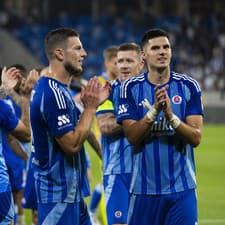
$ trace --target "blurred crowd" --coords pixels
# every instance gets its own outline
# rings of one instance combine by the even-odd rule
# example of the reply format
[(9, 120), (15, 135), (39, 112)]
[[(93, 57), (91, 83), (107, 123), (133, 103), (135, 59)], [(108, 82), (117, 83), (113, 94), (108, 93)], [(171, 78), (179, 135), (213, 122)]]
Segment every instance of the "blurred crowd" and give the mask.
[(124, 42), (132, 42), (140, 43), (140, 35), (146, 30), (150, 28), (157, 27), (165, 29), (170, 33), (172, 45), (174, 45), (172, 67), (179, 72), (185, 72), (192, 75), (201, 85), (202, 89), (207, 91), (218, 90), (224, 93), (225, 87), (225, 14), (214, 12), (212, 8), (188, 15), (173, 15), (157, 16), (150, 10), (138, 11), (134, 9), (125, 11), (122, 9), (116, 11), (115, 7), (111, 6), (105, 13), (101, 13), (101, 16), (94, 18), (93, 15), (81, 15), (75, 16), (62, 11), (55, 17), (48, 20), (41, 18), (37, 8), (31, 11), (29, 16), (21, 14), (10, 8), (0, 11), (0, 26), (4, 27), (10, 31), (15, 37), (22, 41), (25, 46), (30, 49), (35, 56), (45, 65), (47, 62), (44, 51), (44, 37), (49, 30), (59, 26), (72, 27), (78, 30), (80, 33), (86, 49), (88, 53), (88, 57), (85, 61), (84, 74), (87, 79), (103, 70), (103, 62), (102, 50), (107, 46), (120, 44)]

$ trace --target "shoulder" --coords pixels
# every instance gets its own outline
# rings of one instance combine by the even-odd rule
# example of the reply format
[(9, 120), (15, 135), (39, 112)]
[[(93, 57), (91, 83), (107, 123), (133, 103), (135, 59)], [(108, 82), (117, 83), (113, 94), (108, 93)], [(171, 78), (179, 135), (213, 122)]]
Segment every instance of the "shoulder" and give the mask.
[(196, 80), (190, 76), (186, 74), (176, 73), (177, 72), (172, 72), (172, 78), (173, 80), (182, 82), (184, 85), (193, 90), (193, 89), (197, 91), (197, 92), (201, 92), (201, 89), (199, 83), (196, 81), (198, 80)]
[(132, 90), (135, 86), (140, 84), (146, 80), (146, 73), (142, 73), (138, 75), (130, 78), (124, 81), (121, 86), (121, 97), (126, 97), (127, 95), (128, 97), (127, 92)]
[(4, 99), (0, 99), (0, 104), (1, 112), (10, 111), (12, 111), (12, 107), (9, 103), (8, 100)]
[(119, 80), (117, 78), (116, 80), (112, 80), (111, 82), (112, 88), (115, 88), (120, 86), (121, 84)]
[(63, 85), (59, 82), (58, 81), (47, 77), (43, 77), (37, 85), (34, 91), (34, 99), (36, 94), (36, 99), (38, 102), (41, 101), (45, 104), (43, 105), (57, 105), (59, 109), (66, 108), (65, 97), (63, 93)]
[(141, 83), (141, 82), (145, 81), (146, 77), (146, 73), (141, 73), (143, 74), (140, 74), (136, 76), (129, 78), (123, 82), (122, 86), (124, 87), (129, 86), (130, 86)]

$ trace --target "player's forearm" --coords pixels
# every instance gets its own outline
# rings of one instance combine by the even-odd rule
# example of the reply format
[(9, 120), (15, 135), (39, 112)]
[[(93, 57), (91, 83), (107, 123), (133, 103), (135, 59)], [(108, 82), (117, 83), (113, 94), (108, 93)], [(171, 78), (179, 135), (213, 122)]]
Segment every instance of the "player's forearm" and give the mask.
[(30, 118), (29, 108), (29, 104), (30, 98), (26, 96), (27, 97), (23, 97), (22, 106), (22, 115), (21, 120), (25, 126), (27, 130), (27, 132), (31, 134)]
[(104, 124), (102, 124), (100, 128), (102, 133), (107, 136), (109, 136), (115, 134), (122, 133), (123, 131), (122, 126), (118, 124), (115, 118), (113, 119), (107, 121), (106, 120)]
[(75, 149), (79, 150), (84, 143), (84, 141), (88, 138), (91, 128), (95, 114), (96, 111), (93, 109), (85, 109), (82, 114), (80, 118), (80, 120), (78, 124), (75, 128), (74, 137), (74, 145), (73, 145)]
[(201, 141), (201, 129), (199, 128), (193, 127), (183, 122), (180, 123), (180, 124), (175, 130), (179, 137), (185, 141), (187, 143), (193, 146), (193, 147), (197, 147), (200, 143)]
[(123, 130), (122, 126), (117, 123), (117, 119), (115, 118), (114, 114), (110, 113), (106, 113), (104, 114), (98, 115), (98, 122), (100, 129), (101, 133), (107, 136), (118, 134), (123, 132)]
[(99, 157), (100, 159), (102, 158), (102, 154), (101, 147), (96, 137), (92, 131), (91, 132), (90, 130), (89, 135), (87, 139), (89, 143), (92, 147), (93, 149)]
[(9, 144), (11, 148), (16, 154), (17, 155), (21, 158), (26, 161), (28, 160), (28, 156), (25, 151), (24, 151), (22, 146), (18, 140), (13, 136), (9, 134), (7, 136), (8, 145)]
[(7, 95), (6, 89), (2, 86), (0, 88), (0, 98), (5, 98)]
[(13, 90), (12, 90), (8, 92), (8, 95), (13, 99), (16, 104), (22, 108), (22, 103), (23, 105), (22, 101), (22, 97)]
[(146, 116), (141, 119), (142, 120), (137, 121), (133, 121), (133, 123), (128, 122), (123, 122), (123, 127), (125, 135), (130, 143), (135, 146), (139, 145), (146, 137), (146, 135), (150, 135), (151, 128), (153, 123), (153, 121), (149, 121), (146, 117)]

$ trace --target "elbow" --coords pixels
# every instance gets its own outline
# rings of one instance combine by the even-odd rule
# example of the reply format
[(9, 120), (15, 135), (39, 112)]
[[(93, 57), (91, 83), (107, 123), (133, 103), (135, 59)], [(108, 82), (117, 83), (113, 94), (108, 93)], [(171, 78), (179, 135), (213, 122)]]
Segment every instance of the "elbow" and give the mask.
[(140, 140), (138, 138), (130, 136), (131, 137), (127, 137), (128, 140), (131, 145), (136, 146), (140, 143)]
[(24, 142), (26, 143), (31, 142), (31, 135), (29, 135), (25, 137), (23, 141)]
[(24, 135), (19, 136), (15, 136), (17, 137), (19, 141), (26, 143), (31, 142), (31, 135), (29, 131), (28, 133), (24, 133)]
[(198, 146), (199, 146), (199, 145), (201, 142), (201, 132), (197, 130), (194, 134), (193, 136), (193, 140), (191, 144), (193, 148), (194, 146), (194, 148)]
[(70, 146), (72, 147), (64, 147), (63, 150), (67, 155), (73, 155), (77, 153), (77, 151), (78, 153), (81, 147), (74, 147)]

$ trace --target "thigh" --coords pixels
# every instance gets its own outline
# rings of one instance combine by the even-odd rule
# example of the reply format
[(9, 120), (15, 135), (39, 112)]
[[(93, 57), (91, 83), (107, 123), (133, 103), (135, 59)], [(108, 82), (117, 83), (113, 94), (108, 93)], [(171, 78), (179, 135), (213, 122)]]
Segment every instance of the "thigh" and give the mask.
[(23, 207), (29, 209), (37, 210), (37, 197), (35, 187), (35, 183), (33, 171), (30, 167), (27, 172), (26, 184), (25, 185), (24, 190), (23, 203)]
[(91, 225), (91, 222), (89, 214), (87, 208), (86, 204), (83, 199), (80, 201), (80, 225)]
[(185, 192), (176, 193), (176, 195), (172, 201), (172, 206), (171, 206), (167, 215), (165, 225), (175, 225), (173, 224), (180, 225), (193, 225), (197, 224), (197, 202), (196, 193), (194, 189), (193, 190), (183, 191)]
[(14, 205), (11, 191), (6, 191), (8, 192), (4, 192), (0, 193), (0, 224), (3, 225), (7, 225), (11, 223), (14, 217)]
[(18, 159), (18, 161), (17, 162), (12, 160), (12, 161), (7, 162), (7, 165), (9, 173), (9, 177), (12, 189), (12, 191), (16, 191), (24, 189), (23, 188), (23, 184), (24, 166), (24, 161), (22, 159)]
[(129, 206), (128, 217), (128, 224), (131, 225), (135, 225), (139, 224), (146, 225), (164, 225), (165, 218), (168, 210), (167, 205), (168, 201), (166, 200), (165, 196), (159, 195), (136, 195), (132, 194), (131, 197)]
[(114, 175), (104, 176), (104, 195), (106, 207), (107, 217), (108, 223), (109, 225), (113, 224), (122, 223), (127, 223), (127, 219), (128, 209), (130, 196), (129, 189), (130, 182), (130, 178), (129, 174), (128, 176), (124, 174), (122, 175)]
[(38, 224), (41, 225), (66, 225), (64, 224), (71, 225), (78, 225), (79, 223), (80, 209), (79, 202), (77, 203), (45, 203), (47, 204), (39, 203), (38, 206)]

